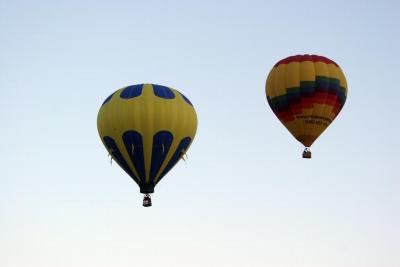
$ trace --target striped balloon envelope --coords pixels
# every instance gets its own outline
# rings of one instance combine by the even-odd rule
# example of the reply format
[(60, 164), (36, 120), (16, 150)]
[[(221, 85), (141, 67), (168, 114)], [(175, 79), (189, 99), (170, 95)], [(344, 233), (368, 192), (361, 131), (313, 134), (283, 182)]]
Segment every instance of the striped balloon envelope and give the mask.
[(192, 143), (197, 127), (197, 117), (192, 102), (177, 90), (164, 86), (152, 84), (140, 84), (119, 89), (108, 97), (101, 106), (97, 119), (98, 132), (103, 143), (112, 158), (140, 187), (140, 192), (145, 194), (143, 206), (151, 206), (150, 193), (154, 193), (154, 188), (160, 181), (186, 153)]
[(298, 55), (291, 56), (277, 62), (270, 72), (266, 82), (266, 92), (267, 100), (274, 113), (283, 124), (296, 139), (306, 147), (303, 153), (303, 158), (311, 158), (311, 153), (308, 149), (314, 142), (332, 122), (337, 116), (343, 107), (347, 96), (347, 83), (343, 72), (337, 63), (323, 56), (311, 55)]

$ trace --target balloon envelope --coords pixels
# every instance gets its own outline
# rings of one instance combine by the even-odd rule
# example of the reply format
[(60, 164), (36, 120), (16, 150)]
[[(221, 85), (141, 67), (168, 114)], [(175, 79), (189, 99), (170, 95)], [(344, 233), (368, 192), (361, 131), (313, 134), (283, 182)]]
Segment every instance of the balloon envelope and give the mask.
[(337, 116), (343, 107), (347, 96), (347, 83), (344, 74), (339, 65), (326, 57), (314, 55), (296, 55), (284, 59), (275, 64), (268, 76), (266, 83), (266, 94), (269, 105), (278, 118), (294, 137), (306, 147), (310, 147), (313, 143), (332, 122)]
[(154, 193), (154, 187), (174, 166), (184, 155), (193, 141), (197, 127), (197, 116), (192, 104), (186, 97), (177, 90), (164, 86), (152, 84), (140, 84), (119, 89), (108, 97), (101, 106), (97, 119), (97, 126), (100, 137), (108, 152), (119, 165), (139, 186), (142, 193)]

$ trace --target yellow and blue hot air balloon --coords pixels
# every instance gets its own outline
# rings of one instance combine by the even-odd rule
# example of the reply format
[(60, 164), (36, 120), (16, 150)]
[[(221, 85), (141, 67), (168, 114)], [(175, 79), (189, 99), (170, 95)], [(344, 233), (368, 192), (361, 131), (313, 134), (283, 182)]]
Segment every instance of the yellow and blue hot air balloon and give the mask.
[(347, 95), (347, 83), (344, 74), (339, 65), (326, 57), (314, 55), (297, 55), (288, 57), (275, 64), (268, 76), (266, 83), (266, 94), (269, 105), (278, 118), (296, 139), (306, 147), (303, 153), (303, 158), (311, 158), (311, 153), (308, 149), (313, 143), (332, 122), (337, 116), (343, 107), (345, 103)]
[(151, 206), (150, 194), (154, 192), (154, 187), (174, 166), (186, 153), (194, 138), (197, 127), (197, 118), (195, 110), (190, 100), (177, 90), (164, 86), (152, 84), (139, 84), (121, 88), (106, 98), (99, 111), (97, 119), (97, 126), (100, 137), (108, 152), (124, 171), (139, 185), (141, 193), (146, 194), (142, 205)]

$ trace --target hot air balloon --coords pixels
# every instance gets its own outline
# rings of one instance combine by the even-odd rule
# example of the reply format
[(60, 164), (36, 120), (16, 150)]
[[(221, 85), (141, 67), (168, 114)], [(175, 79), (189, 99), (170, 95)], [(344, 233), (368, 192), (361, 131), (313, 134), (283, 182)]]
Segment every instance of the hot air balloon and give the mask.
[(154, 188), (160, 181), (175, 165), (180, 159), (184, 157), (192, 142), (197, 128), (197, 118), (195, 110), (190, 100), (177, 90), (164, 86), (152, 84), (139, 84), (121, 88), (106, 98), (99, 111), (97, 119), (97, 126), (100, 137), (111, 158), (140, 186), (140, 192), (144, 194), (143, 207), (151, 206), (150, 194), (154, 192)]
[(311, 55), (294, 55), (278, 61), (270, 72), (266, 82), (266, 94), (267, 100), (273, 112), (294, 137), (306, 147), (303, 153), (303, 158), (311, 158), (311, 152), (309, 148), (338, 115), (345, 103), (347, 95), (347, 86), (346, 79), (343, 72), (337, 63), (323, 56)]

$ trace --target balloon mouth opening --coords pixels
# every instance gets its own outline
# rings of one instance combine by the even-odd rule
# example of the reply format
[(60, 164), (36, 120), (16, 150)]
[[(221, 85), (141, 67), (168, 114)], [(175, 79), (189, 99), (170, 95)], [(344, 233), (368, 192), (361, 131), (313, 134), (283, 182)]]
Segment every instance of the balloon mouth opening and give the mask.
[(147, 194), (155, 193), (154, 192), (154, 185), (152, 184), (143, 184), (145, 185), (140, 185), (140, 193)]

